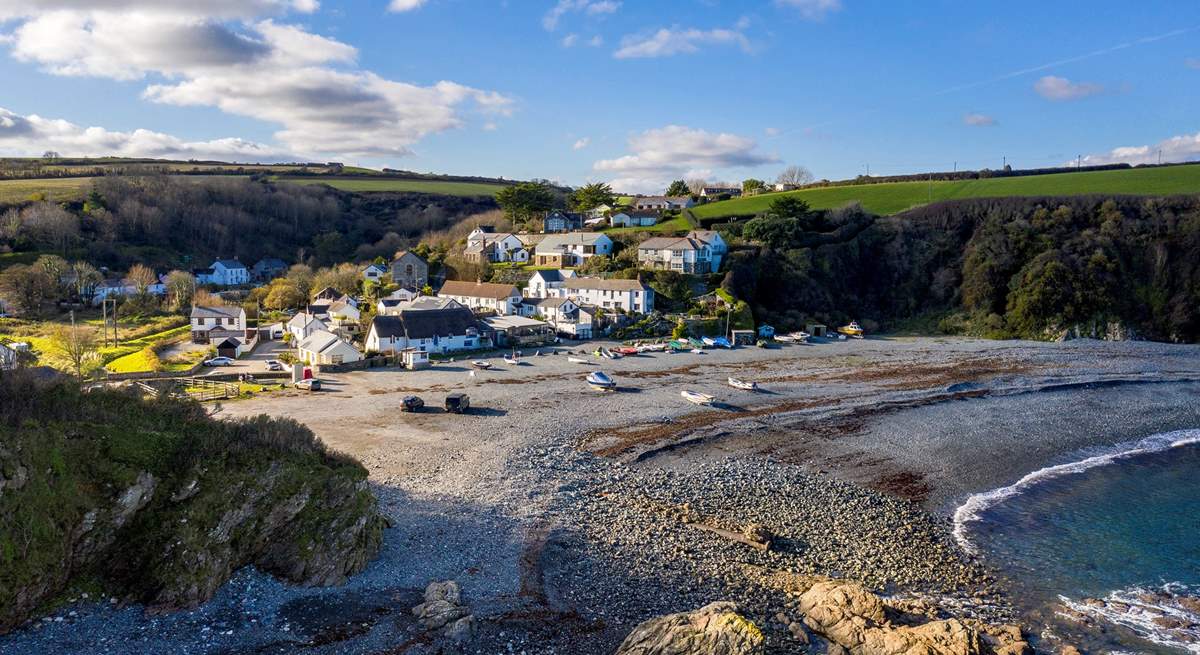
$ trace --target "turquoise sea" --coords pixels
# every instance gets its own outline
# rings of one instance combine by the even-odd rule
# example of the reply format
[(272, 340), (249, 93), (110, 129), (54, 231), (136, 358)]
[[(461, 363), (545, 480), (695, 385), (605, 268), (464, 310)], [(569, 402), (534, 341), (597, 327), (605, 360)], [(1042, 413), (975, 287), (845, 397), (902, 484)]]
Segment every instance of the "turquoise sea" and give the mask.
[(1054, 635), (1089, 652), (1200, 653), (1200, 429), (1155, 435), (1103, 451), (1082, 454), (1077, 460), (1036, 471), (1011, 486), (971, 497), (956, 513), (956, 533), (962, 543), (1011, 580), (1016, 604), (1027, 613), (1027, 622), (1045, 636)]

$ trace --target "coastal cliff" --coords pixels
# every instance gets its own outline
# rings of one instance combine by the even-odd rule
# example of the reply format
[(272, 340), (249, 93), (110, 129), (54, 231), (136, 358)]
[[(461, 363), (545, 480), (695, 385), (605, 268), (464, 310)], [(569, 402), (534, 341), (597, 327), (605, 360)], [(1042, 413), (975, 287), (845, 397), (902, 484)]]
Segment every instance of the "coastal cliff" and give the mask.
[(211, 420), (198, 405), (169, 400), (147, 401), (116, 391), (82, 391), (73, 383), (62, 380), (36, 384), (21, 374), (0, 374), (0, 541), (0, 634), (53, 607), (71, 591), (94, 590), (119, 600), (145, 603), (153, 613), (191, 607), (208, 600), (238, 568), (251, 564), (285, 580), (303, 585), (334, 585), (363, 568), (379, 550), (384, 522), (366, 482), (367, 472), (356, 460), (330, 451), (303, 426), (291, 420), (260, 417), (226, 422)]

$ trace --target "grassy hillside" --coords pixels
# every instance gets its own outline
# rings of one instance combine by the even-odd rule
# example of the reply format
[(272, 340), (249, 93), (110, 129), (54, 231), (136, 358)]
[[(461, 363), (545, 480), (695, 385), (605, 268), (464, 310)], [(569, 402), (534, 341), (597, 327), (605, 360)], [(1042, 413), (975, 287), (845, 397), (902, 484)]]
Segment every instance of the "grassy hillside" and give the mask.
[(704, 205), (693, 209), (694, 215), (701, 219), (755, 214), (766, 210), (774, 199), (788, 195), (802, 198), (815, 208), (832, 208), (859, 201), (867, 211), (882, 215), (890, 215), (933, 201), (974, 198), (1025, 196), (1060, 196), (1098, 194), (1164, 195), (1200, 193), (1200, 164), (1196, 165), (1055, 174), (1034, 176), (955, 181), (907, 182), (816, 188), (784, 193), (772, 193)]
[(35, 179), (0, 180), (0, 204), (9, 204), (22, 202), (30, 199), (36, 194), (44, 194), (46, 200), (57, 202), (79, 199), (83, 197), (91, 187), (94, 178), (88, 177), (79, 178), (57, 178)]
[(464, 196), (492, 196), (504, 186), (499, 184), (431, 180), (378, 178), (372, 179), (358, 179), (351, 177), (284, 177), (276, 178), (281, 182), (303, 184), (325, 184), (341, 190), (352, 192), (409, 192)]

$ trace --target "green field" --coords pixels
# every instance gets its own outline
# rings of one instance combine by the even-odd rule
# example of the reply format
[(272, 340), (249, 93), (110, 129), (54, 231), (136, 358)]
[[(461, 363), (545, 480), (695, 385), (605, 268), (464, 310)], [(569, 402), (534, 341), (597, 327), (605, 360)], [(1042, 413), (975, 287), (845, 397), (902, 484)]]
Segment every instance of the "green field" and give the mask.
[(492, 196), (505, 185), (495, 184), (433, 180), (376, 178), (368, 179), (349, 177), (289, 177), (283, 176), (276, 179), (281, 182), (304, 184), (325, 184), (341, 190), (353, 192), (409, 192), (464, 196)]
[(43, 193), (48, 201), (58, 202), (82, 198), (90, 189), (94, 178), (88, 177), (81, 178), (55, 178), (33, 179), (0, 180), (0, 204), (7, 204), (23, 202), (31, 199), (34, 194)]
[(987, 197), (1101, 194), (1162, 195), (1200, 193), (1200, 164), (1181, 166), (1055, 174), (1034, 176), (957, 181), (913, 182), (888, 183), (806, 189), (792, 192), (766, 194), (697, 206), (692, 211), (697, 218), (705, 219), (756, 214), (765, 211), (775, 199), (786, 195), (804, 198), (812, 207), (822, 209), (839, 207), (852, 202), (860, 202), (866, 210), (881, 215), (890, 215), (933, 201)]

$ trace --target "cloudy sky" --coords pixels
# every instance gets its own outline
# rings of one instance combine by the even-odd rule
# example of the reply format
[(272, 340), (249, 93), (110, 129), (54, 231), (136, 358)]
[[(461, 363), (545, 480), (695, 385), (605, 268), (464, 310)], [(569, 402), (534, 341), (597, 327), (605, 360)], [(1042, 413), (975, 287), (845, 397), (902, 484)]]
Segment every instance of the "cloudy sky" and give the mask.
[(820, 178), (958, 168), (1058, 166), (1079, 156), (1094, 163), (1200, 160), (1200, 2), (1111, 0), (995, 2), (844, 0), (0, 0), (0, 156), (43, 153), (211, 158), (242, 161), (329, 160), (423, 171), (525, 178), (542, 177), (573, 184), (603, 179), (626, 191), (656, 191), (671, 179), (694, 176), (733, 181), (752, 176), (772, 178), (787, 164), (805, 164)]

